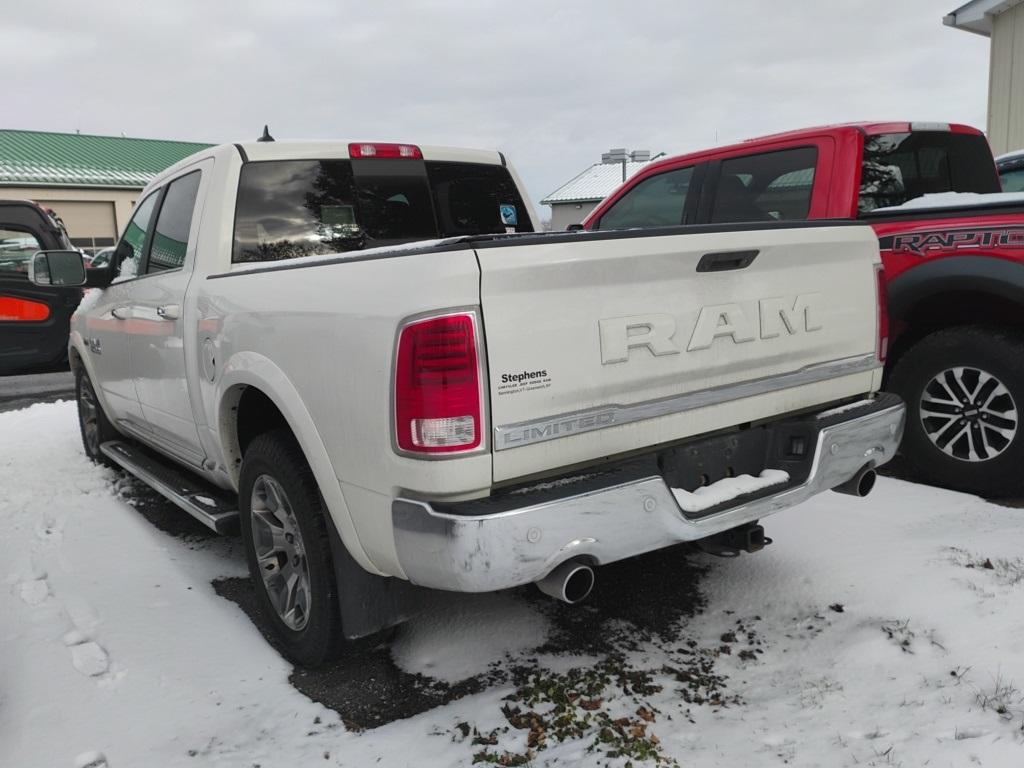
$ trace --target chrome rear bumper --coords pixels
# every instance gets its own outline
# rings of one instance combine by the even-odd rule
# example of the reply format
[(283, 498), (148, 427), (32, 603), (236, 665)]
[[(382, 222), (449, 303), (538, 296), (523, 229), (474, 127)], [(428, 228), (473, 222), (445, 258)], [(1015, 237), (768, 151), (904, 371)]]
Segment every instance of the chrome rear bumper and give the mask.
[(551, 500), (531, 502), (530, 493), (522, 494), (522, 505), (488, 514), (454, 514), (418, 500), (395, 499), (392, 508), (395, 541), (400, 563), (412, 583), (438, 589), (468, 592), (494, 591), (540, 580), (562, 562), (580, 557), (601, 565), (682, 542), (698, 540), (762, 518), (846, 482), (866, 464), (882, 465), (893, 457), (901, 439), (905, 414), (904, 404), (889, 394), (842, 413), (842, 421), (833, 415), (818, 433), (808, 478), (799, 485), (696, 519), (683, 513), (662, 476), (653, 475)]

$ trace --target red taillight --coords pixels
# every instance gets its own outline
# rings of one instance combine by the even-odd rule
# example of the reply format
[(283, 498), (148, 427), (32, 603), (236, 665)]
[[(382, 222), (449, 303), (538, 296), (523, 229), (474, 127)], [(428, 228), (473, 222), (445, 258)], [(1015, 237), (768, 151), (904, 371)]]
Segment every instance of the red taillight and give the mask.
[(421, 151), (416, 145), (385, 143), (350, 143), (349, 148), (350, 158), (388, 158), (411, 159), (424, 159)]
[(877, 293), (877, 329), (878, 333), (877, 344), (877, 353), (879, 361), (885, 363), (887, 356), (889, 333), (889, 320), (887, 286), (883, 264), (876, 264)]
[(49, 307), (44, 303), (18, 298), (0, 296), (0, 321), (40, 322), (48, 319), (50, 315)]
[(472, 450), (480, 446), (482, 437), (481, 394), (480, 370), (473, 314), (454, 314), (414, 322), (402, 328), (396, 354), (395, 395), (396, 442), (400, 450), (415, 453), (447, 453)]

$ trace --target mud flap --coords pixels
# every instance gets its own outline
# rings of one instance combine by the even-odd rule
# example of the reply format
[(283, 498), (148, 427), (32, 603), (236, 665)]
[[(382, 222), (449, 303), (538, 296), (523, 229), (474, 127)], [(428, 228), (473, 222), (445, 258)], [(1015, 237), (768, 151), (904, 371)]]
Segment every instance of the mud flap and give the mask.
[(348, 639), (358, 639), (397, 625), (417, 615), (428, 605), (433, 590), (417, 586), (398, 578), (377, 576), (366, 571), (352, 557), (343, 543), (329, 515), (325, 515), (328, 531), (337, 587), (343, 634)]

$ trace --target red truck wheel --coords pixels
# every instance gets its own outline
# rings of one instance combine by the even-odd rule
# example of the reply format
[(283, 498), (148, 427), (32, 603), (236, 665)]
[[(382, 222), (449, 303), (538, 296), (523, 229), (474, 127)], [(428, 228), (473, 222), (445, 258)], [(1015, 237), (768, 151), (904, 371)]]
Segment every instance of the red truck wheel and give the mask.
[(898, 359), (887, 387), (903, 397), (907, 405), (907, 422), (901, 451), (919, 473), (935, 484), (991, 497), (1017, 493), (1024, 489), (1024, 476), (1019, 469), (1024, 465), (1024, 337), (1004, 328), (985, 326), (967, 326), (940, 330), (922, 339)]

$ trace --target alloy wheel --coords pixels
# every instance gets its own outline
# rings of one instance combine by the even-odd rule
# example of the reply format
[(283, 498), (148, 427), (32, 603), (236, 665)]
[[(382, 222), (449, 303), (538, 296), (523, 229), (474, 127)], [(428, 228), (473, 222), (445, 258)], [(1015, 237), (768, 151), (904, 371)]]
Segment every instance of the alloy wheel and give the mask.
[(256, 558), (266, 592), (272, 605), (281, 621), (292, 630), (300, 631), (308, 624), (310, 608), (310, 577), (304, 542), (289, 500), (281, 484), (271, 476), (265, 474), (258, 476), (253, 486), (251, 501), (251, 532)]
[(919, 413), (923, 430), (931, 442), (946, 455), (962, 461), (973, 462), (989, 461), (1000, 455), (1010, 446), (1017, 434), (1018, 416), (1016, 404), (1009, 390), (997, 377), (986, 371), (973, 367), (954, 367), (942, 371), (932, 378), (924, 388), (919, 405)]

